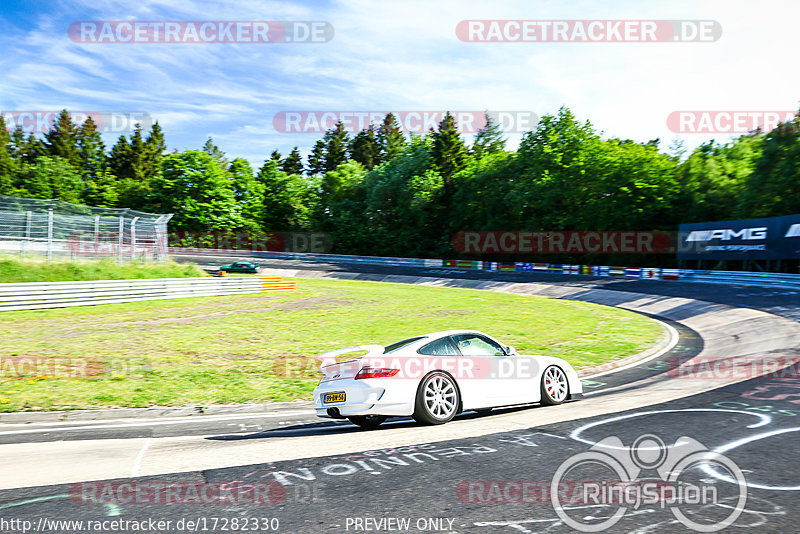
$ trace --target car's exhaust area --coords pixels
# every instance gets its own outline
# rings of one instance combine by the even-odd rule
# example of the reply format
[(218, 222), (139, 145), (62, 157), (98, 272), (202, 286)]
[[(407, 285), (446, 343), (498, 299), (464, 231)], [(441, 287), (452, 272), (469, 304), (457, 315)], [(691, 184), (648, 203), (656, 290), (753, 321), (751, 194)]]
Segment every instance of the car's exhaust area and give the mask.
[(346, 417), (342, 415), (337, 407), (327, 408), (327, 413), (331, 418), (338, 419), (345, 419)]

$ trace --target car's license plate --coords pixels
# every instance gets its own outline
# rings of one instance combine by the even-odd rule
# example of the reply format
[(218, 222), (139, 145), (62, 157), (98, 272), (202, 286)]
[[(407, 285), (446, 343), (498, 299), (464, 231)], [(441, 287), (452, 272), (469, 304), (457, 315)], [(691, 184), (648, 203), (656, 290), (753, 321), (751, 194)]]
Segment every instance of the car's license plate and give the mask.
[(323, 401), (325, 404), (332, 403), (344, 402), (346, 399), (346, 392), (336, 392), (334, 393), (324, 394)]

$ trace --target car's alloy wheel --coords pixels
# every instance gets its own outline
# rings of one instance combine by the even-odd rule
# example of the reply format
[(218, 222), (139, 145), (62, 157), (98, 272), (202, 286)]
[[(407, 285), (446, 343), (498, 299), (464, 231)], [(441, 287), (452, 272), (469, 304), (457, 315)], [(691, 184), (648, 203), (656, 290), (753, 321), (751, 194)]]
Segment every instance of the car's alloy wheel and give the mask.
[(352, 423), (363, 428), (371, 429), (376, 428), (382, 424), (387, 418), (386, 416), (374, 415), (369, 415), (365, 416), (354, 416), (348, 417), (351, 423)]
[(425, 377), (418, 388), (415, 405), (414, 419), (423, 424), (442, 424), (451, 420), (458, 411), (460, 399), (458, 389), (454, 380), (447, 373), (436, 371)]
[(563, 403), (568, 398), (569, 388), (568, 381), (565, 372), (559, 367), (554, 365), (546, 368), (542, 376), (541, 385), (541, 403), (545, 405), (555, 405)]

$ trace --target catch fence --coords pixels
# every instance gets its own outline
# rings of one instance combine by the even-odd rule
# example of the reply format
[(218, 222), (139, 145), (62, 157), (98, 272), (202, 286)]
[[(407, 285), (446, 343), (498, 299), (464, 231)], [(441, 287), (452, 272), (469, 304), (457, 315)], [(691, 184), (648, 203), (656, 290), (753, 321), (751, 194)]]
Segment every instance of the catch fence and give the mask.
[(59, 259), (95, 258), (110, 257), (120, 261), (167, 261), (167, 223), (173, 214), (152, 214), (124, 208), (102, 208), (85, 206), (62, 201), (0, 196), (0, 253), (16, 254), (23, 258), (30, 256), (46, 257), (48, 261)]

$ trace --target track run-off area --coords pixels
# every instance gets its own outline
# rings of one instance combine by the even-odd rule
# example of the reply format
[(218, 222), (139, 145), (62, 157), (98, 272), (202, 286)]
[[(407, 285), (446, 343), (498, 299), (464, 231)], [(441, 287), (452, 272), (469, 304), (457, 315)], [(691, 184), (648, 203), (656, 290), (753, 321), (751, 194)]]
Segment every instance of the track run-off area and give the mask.
[[(365, 431), (346, 422), (318, 420), (309, 403), (282, 403), (268, 409), (242, 407), (239, 412), (187, 416), (177, 412), (148, 416), (25, 423), (4, 419), (0, 427), (0, 519), (26, 521), (41, 531), (77, 532), (95, 521), (159, 519), (167, 531), (390, 532), (571, 532), (576, 530), (556, 509), (546, 486), (566, 462), (612, 436), (628, 447), (646, 433), (669, 445), (686, 436), (737, 464), (747, 481), (746, 499), (730, 529), (752, 528), (764, 532), (795, 532), (799, 517), (800, 471), (794, 456), (800, 441), (800, 382), (769, 367), (800, 359), (800, 292), (748, 287), (600, 279), (530, 273), (492, 273), (423, 268), (310, 263), (258, 259), (267, 275), (290, 277), (329, 277), (484, 289), (590, 302), (623, 308), (662, 320), (673, 334), (659, 352), (633, 363), (585, 377), (585, 400), (552, 407), (528, 406), (495, 410), (489, 415), (465, 413), (444, 426), (421, 426), (409, 419), (391, 419), (377, 430)], [(188, 487), (194, 484), (262, 488), (270, 498), (216, 502), (80, 502), (79, 492), (117, 488), (122, 484), (166, 484)], [(669, 506), (643, 504), (626, 508), (608, 532), (691, 532)], [(693, 482), (718, 487), (717, 503), (691, 508), (688, 519), (707, 524), (722, 520), (737, 505), (734, 479), (721, 470), (706, 466), (694, 473)], [(619, 505), (580, 502), (567, 505), (569, 515), (596, 525), (614, 516)], [(708, 373), (709, 369), (730, 369), (743, 360), (763, 363), (737, 367), (734, 373)], [(638, 481), (659, 476), (645, 469)], [(59, 520), (87, 522), (65, 527)], [(530, 491), (521, 498), (520, 489), (526, 481)], [(685, 373), (675, 362), (689, 365)]]

